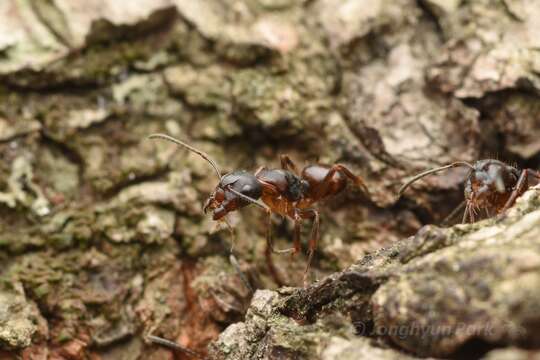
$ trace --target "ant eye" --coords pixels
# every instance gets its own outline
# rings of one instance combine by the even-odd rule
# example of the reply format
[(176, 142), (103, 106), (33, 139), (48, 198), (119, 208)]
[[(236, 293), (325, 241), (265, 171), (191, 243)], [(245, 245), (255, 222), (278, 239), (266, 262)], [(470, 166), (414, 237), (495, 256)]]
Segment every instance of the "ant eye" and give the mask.
[(225, 194), (223, 190), (222, 189), (218, 189), (215, 193), (214, 197), (216, 201), (221, 202), (225, 199)]

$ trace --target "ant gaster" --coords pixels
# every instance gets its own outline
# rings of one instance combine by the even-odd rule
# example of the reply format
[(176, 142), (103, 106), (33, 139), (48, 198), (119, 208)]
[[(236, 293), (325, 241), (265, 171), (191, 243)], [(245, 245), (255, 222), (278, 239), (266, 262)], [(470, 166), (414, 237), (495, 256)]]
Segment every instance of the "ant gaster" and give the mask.
[(455, 210), (458, 210), (465, 206), (462, 222), (464, 223), (468, 220), (474, 222), (479, 209), (484, 209), (488, 218), (495, 214), (502, 214), (512, 206), (517, 198), (522, 194), (531, 186), (537, 184), (540, 179), (540, 172), (530, 169), (521, 170), (497, 160), (491, 159), (483, 159), (472, 164), (460, 161), (444, 166), (422, 172), (415, 176), (400, 188), (398, 194), (398, 198), (402, 195), (406, 188), (418, 180), (428, 175), (451, 168), (463, 166), (468, 167), (470, 171), (466, 179), (464, 189), (464, 193), (465, 201)]
[[(308, 257), (304, 275), (305, 284), (314, 252), (316, 248), (319, 236), (319, 212), (311, 206), (317, 202), (336, 195), (345, 189), (348, 177), (367, 194), (368, 190), (362, 179), (354, 174), (347, 168), (340, 164), (329, 166), (319, 164), (306, 166), (300, 173), (291, 159), (286, 155), (281, 156), (281, 169), (269, 169), (265, 167), (261, 167), (253, 174), (243, 170), (235, 171), (222, 176), (218, 166), (207, 154), (181, 141), (164, 134), (152, 134), (149, 138), (157, 138), (170, 141), (187, 149), (199, 155), (210, 163), (219, 178), (219, 183), (210, 195), (203, 208), (204, 212), (212, 211), (214, 220), (224, 220), (227, 214), (250, 204), (255, 204), (261, 208), (267, 213), (266, 236), (267, 243), (266, 254), (268, 265), (274, 277), (281, 283), (271, 260), (271, 252), (297, 254), (300, 250), (300, 240), (301, 224), (303, 220), (312, 220), (313, 224), (310, 238), (308, 245)], [(270, 230), (272, 212), (294, 220), (294, 239), (292, 248), (278, 250), (274, 248)]]

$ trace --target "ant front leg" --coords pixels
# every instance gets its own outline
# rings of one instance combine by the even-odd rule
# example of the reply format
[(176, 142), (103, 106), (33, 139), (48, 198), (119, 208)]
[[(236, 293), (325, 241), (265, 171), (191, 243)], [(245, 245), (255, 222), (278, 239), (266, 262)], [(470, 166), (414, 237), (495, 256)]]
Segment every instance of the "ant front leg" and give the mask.
[(304, 219), (313, 219), (313, 223), (312, 228), (310, 239), (308, 245), (308, 257), (306, 267), (304, 271), (303, 279), (304, 287), (307, 287), (308, 284), (307, 279), (309, 273), (312, 260), (315, 251), (317, 246), (319, 235), (320, 217), (318, 211), (314, 209), (299, 209), (298, 212), (300, 216)]
[(455, 218), (465, 207), (466, 206), (466, 202), (464, 199), (457, 207), (453, 209), (451, 213), (445, 217), (441, 223), (441, 226), (447, 226), (450, 224), (451, 220)]
[(284, 253), (293, 252), (294, 248), (280, 250), (274, 249), (271, 233), (271, 217), (272, 211), (270, 207), (258, 200), (254, 199), (235, 190), (229, 186), (226, 189), (232, 192), (245, 200), (250, 202), (256, 205), (260, 208), (265, 211), (267, 215), (266, 234), (266, 241), (265, 256), (268, 268), (272, 276), (278, 285), (279, 286), (284, 286), (285, 284), (276, 267), (273, 261), (272, 257), (272, 253)]
[(281, 166), (283, 170), (291, 170), (294, 174), (299, 175), (298, 170), (296, 166), (289, 156), (285, 154), (281, 154), (283, 155), (280, 155)]
[(247, 201), (256, 205), (266, 212), (267, 216), (267, 220), (266, 237), (268, 246), (272, 252), (280, 254), (293, 252), (295, 248), (279, 249), (275, 249), (273, 243), (271, 232), (271, 221), (272, 209), (268, 206), (260, 201), (252, 198), (239, 192), (229, 186), (225, 189), (232, 192)]
[(530, 169), (526, 169), (530, 175), (531, 175), (537, 179), (538, 180), (540, 180), (540, 172), (538, 171), (537, 171)]
[(198, 359), (205, 359), (205, 357), (201, 354), (197, 352), (182, 346), (179, 344), (175, 342), (156, 336), (152, 335), (149, 335), (145, 338), (152, 343), (164, 346), (170, 348), (174, 350), (177, 350), (188, 355), (189, 356)]
[[(526, 186), (528, 182), (529, 169), (523, 169), (515, 186), (510, 196), (507, 201), (503, 207), (499, 212), (501, 214), (505, 212), (513, 205), (517, 198), (517, 197), (521, 195), (526, 188)], [(534, 175), (537, 176), (537, 174)]]

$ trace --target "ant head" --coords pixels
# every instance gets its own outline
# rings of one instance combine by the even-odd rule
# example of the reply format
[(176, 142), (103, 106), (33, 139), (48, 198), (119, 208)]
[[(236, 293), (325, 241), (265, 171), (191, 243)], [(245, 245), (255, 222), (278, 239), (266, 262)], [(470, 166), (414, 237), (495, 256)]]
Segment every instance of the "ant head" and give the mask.
[(243, 170), (239, 170), (228, 174), (222, 177), (218, 185), (209, 197), (203, 208), (204, 212), (213, 211), (213, 220), (219, 220), (229, 213), (250, 204), (252, 201), (247, 199), (256, 200), (262, 196), (262, 187), (255, 176)]
[(469, 174), (465, 183), (465, 188), (464, 192), (465, 198), (465, 210), (463, 220), (464, 223), (468, 217), (473, 223), (474, 221), (477, 209), (483, 207), (488, 211), (497, 206), (501, 199), (508, 195), (512, 188), (514, 187), (519, 176), (519, 171), (515, 168), (497, 160), (489, 159), (477, 161), (474, 165), (464, 162), (458, 162), (445, 166), (425, 171), (415, 176), (401, 187), (399, 191), (399, 197), (404, 192), (406, 188), (416, 181), (430, 174), (454, 167), (463, 166), (470, 168)]
[(517, 169), (497, 160), (488, 159), (476, 162), (467, 179), (465, 185), (464, 193), (466, 201), (478, 207), (487, 207), (493, 205), (492, 202), (497, 201), (497, 198), (510, 192), (517, 180), (519, 175)]
[(236, 171), (226, 175), (222, 176), (218, 166), (205, 152), (201, 151), (184, 142), (164, 134), (153, 134), (148, 137), (152, 139), (158, 138), (172, 142), (189, 150), (197, 154), (207, 161), (213, 168), (219, 180), (219, 184), (212, 193), (204, 204), (203, 210), (206, 214), (207, 210), (213, 211), (213, 220), (221, 220), (230, 212), (245, 206), (251, 203), (264, 207), (257, 201), (262, 194), (262, 187), (255, 176), (245, 171)]

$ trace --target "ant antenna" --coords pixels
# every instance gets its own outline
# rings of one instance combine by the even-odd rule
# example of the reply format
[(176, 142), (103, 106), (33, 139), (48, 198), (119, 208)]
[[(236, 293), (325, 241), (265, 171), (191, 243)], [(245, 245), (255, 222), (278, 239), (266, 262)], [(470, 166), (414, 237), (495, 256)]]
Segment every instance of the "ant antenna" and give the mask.
[(397, 198), (399, 199), (403, 193), (411, 184), (424, 177), (431, 174), (445, 170), (451, 168), (462, 166), (469, 167), (472, 171), (474, 168), (470, 163), (462, 161), (458, 161), (448, 165), (432, 169), (427, 170), (418, 174), (408, 181), (403, 185), (401, 187), (398, 192)]
[(244, 272), (241, 270), (240, 265), (237, 259), (231, 251), (229, 258), (230, 263), (232, 264), (240, 278), (244, 285), (249, 291), (251, 294), (254, 293), (254, 290), (246, 276)]
[(195, 351), (186, 348), (172, 341), (156, 336), (152, 335), (148, 335), (147, 338), (150, 342), (170, 348), (180, 351), (195, 358), (203, 360), (207, 359), (201, 354)]
[(251, 203), (256, 205), (261, 208), (268, 213), (270, 213), (271, 209), (266, 205), (260, 201), (256, 199), (254, 199), (237, 191), (230, 186), (227, 186), (226, 189), (237, 195), (243, 199)]
[(184, 142), (167, 135), (157, 133), (159, 134), (153, 134), (147, 137), (150, 139), (154, 139), (158, 138), (172, 142), (189, 150), (197, 154), (203, 158), (203, 159), (207, 160), (214, 169), (219, 179), (221, 180), (222, 176), (220, 171), (216, 163), (212, 160), (208, 154), (191, 146)]

